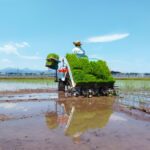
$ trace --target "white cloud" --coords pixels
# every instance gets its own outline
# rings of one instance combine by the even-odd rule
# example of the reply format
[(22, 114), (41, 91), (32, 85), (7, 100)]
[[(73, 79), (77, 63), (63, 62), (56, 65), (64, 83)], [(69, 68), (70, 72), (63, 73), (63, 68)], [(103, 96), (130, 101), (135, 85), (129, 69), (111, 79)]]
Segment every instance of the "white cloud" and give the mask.
[(118, 33), (120, 34), (115, 34), (105, 35), (97, 36), (88, 38), (86, 41), (86, 42), (91, 43), (97, 43), (110, 42), (123, 39), (129, 36), (131, 34), (127, 33)]
[(0, 58), (0, 68), (7, 67), (14, 67), (14, 62), (13, 62), (10, 60), (6, 58), (2, 58), (1, 60)]
[(3, 63), (11, 63), (11, 61), (5, 58), (0, 61)]
[(11, 43), (8, 43), (2, 46), (0, 46), (0, 52), (2, 52), (6, 54), (12, 54), (19, 55), (18, 49), (21, 48), (29, 47), (29, 44), (27, 42), (23, 42), (19, 43), (9, 42)]
[(32, 56), (29, 56), (23, 55), (19, 53), (19, 49), (26, 48), (26, 47), (30, 47), (29, 43), (25, 42), (16, 43), (12, 42), (11, 42), (9, 43), (8, 43), (2, 46), (0, 46), (0, 52), (3, 53), (7, 54), (8, 55), (12, 54), (24, 59), (35, 60), (37, 60), (42, 59), (40, 57), (36, 55)]
[(36, 56), (30, 56), (20, 55), (21, 58), (32, 60), (36, 60), (43, 59), (41, 57), (34, 55)]
[(6, 44), (0, 47), (0, 52), (2, 52), (6, 54), (13, 54), (18, 55), (17, 47), (13, 44), (7, 43), (9, 44)]
[(22, 43), (15, 43), (15, 46), (19, 48), (30, 47), (29, 43), (25, 42), (20, 42)]

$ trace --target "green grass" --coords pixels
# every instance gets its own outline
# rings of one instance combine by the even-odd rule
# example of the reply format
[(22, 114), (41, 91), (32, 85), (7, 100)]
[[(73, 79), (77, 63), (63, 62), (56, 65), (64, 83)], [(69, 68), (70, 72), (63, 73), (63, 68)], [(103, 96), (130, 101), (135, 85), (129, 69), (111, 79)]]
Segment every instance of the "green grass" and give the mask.
[(18, 77), (14, 78), (9, 78), (11, 77), (7, 78), (0, 78), (0, 82), (14, 82), (29, 83), (50, 83), (54, 82), (54, 78), (16, 78)]

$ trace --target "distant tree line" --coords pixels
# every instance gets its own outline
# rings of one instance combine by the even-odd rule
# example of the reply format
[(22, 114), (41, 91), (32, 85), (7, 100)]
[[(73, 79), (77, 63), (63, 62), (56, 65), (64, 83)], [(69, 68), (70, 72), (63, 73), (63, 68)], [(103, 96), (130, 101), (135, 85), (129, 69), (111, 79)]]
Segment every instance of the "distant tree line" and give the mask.
[(131, 78), (129, 77), (142, 78), (140, 77), (145, 78), (150, 78), (150, 73), (135, 73), (137, 72), (124, 73), (116, 71), (111, 71), (111, 72), (114, 78), (115, 77), (120, 78), (118, 77), (123, 78)]
[(55, 73), (51, 72), (46, 72), (32, 73), (28, 73), (14, 72), (0, 72), (0, 77), (20, 77), (18, 76), (25, 77), (29, 77), (27, 76), (34, 77), (54, 77), (55, 75)]

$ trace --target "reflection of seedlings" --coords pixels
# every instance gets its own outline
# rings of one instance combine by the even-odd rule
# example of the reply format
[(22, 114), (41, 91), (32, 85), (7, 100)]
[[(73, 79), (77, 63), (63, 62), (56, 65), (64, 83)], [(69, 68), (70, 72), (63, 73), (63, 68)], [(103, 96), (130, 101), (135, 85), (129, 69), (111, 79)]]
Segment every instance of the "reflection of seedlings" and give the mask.
[[(69, 124), (68, 122), (68, 126), (66, 126), (65, 135), (72, 136), (74, 140), (79, 139), (79, 133), (83, 133), (88, 130), (90, 129), (101, 128), (105, 127), (105, 126), (107, 123), (111, 114), (112, 114), (112, 106), (113, 102), (101, 100), (97, 99), (98, 100), (86, 101), (88, 100), (76, 101), (75, 105), (75, 110), (71, 118), (72, 118)], [(69, 105), (69, 101), (68, 103), (67, 101), (65, 105)], [(67, 106), (66, 108), (68, 108)], [(109, 98), (110, 100), (110, 97)], [(72, 110), (72, 107), (71, 108)]]
[[(64, 129), (64, 133), (66, 136), (70, 136), (72, 138), (73, 142), (77, 144), (81, 142), (82, 134), (86, 132), (87, 130), (101, 128), (105, 127), (113, 111), (112, 107), (113, 103), (114, 105), (115, 97), (100, 97), (98, 98), (88, 99), (76, 98), (72, 98), (64, 101), (60, 101), (56, 102), (55, 108), (55, 112), (47, 112), (45, 116), (47, 125), (49, 129), (53, 129), (59, 127), (61, 126), (59, 125), (64, 125), (62, 126)], [(60, 108), (57, 106), (61, 106), (61, 109), (57, 109)]]
[(58, 117), (57, 113), (55, 112), (47, 112), (45, 116), (46, 117), (46, 121), (48, 128), (53, 129), (58, 127), (57, 117)]

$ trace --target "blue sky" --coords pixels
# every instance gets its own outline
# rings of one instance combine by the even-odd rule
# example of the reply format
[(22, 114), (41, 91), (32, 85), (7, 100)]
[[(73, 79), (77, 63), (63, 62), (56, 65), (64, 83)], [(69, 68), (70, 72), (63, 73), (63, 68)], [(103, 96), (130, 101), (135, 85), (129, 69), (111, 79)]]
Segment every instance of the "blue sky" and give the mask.
[(40, 69), (45, 69), (45, 59), (48, 53), (54, 52), (60, 54), (58, 55), (63, 56), (67, 53), (72, 52), (73, 45), (72, 42), (78, 40), (83, 41), (83, 47), (89, 57), (99, 58), (107, 61), (111, 70), (116, 70), (124, 72), (150, 72), (150, 65), (149, 61), (150, 55), (150, 0), (0, 0), (0, 69), (7, 67)]

